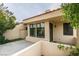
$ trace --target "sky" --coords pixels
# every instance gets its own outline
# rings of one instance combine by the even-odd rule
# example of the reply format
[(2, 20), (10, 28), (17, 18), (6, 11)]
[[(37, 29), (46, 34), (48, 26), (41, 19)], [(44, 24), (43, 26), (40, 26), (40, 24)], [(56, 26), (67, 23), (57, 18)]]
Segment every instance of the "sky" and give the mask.
[(22, 22), (21, 21), (28, 18), (39, 14), (44, 12), (49, 9), (55, 9), (59, 8), (61, 4), (57, 3), (5, 3), (5, 6), (9, 7), (8, 8), (8, 10), (12, 11), (16, 17), (16, 21), (18, 22)]

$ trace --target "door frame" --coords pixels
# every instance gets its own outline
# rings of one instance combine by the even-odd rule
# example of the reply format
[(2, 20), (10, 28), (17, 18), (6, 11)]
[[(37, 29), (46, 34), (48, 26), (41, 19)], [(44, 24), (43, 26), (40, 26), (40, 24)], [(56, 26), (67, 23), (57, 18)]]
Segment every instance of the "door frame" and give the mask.
[(53, 24), (51, 23), (49, 23), (49, 29), (50, 39), (49, 37), (50, 40), (48, 41), (53, 42)]

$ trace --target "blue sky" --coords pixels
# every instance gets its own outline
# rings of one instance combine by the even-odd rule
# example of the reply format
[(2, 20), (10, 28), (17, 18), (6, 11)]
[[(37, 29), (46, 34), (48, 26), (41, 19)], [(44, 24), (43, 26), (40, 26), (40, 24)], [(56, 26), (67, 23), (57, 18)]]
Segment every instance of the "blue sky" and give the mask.
[(41, 13), (49, 9), (55, 9), (60, 7), (60, 4), (56, 3), (6, 3), (5, 6), (7, 6), (9, 10), (13, 12), (16, 17), (17, 21), (18, 22), (22, 21), (22, 20), (30, 17)]

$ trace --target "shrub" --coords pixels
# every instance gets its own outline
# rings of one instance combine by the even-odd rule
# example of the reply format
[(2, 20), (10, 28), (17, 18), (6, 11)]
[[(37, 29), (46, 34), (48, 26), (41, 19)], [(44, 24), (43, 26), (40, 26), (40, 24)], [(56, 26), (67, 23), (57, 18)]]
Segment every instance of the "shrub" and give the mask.
[(0, 44), (4, 44), (5, 42), (5, 37), (1, 35), (0, 36)]
[[(67, 52), (69, 50), (69, 56), (79, 56), (79, 47), (78, 46), (73, 47), (73, 46), (67, 47), (64, 46), (64, 44), (61, 44), (57, 46), (60, 50), (63, 50), (64, 52)], [(70, 50), (69, 49), (70, 49)]]
[(69, 55), (72, 56), (79, 56), (79, 47), (76, 47), (71, 50)]

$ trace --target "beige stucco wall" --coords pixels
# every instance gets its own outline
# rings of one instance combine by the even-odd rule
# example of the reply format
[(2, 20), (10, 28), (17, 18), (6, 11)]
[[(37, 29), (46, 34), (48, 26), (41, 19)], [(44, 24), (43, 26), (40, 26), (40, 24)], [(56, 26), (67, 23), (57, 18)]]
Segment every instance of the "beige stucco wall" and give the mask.
[(11, 55), (14, 56), (40, 56), (41, 54), (41, 44), (42, 46), (41, 41), (40, 41), (36, 43), (20, 51), (15, 53), (16, 54)]
[[(73, 29), (73, 35), (63, 35), (63, 22), (59, 22), (59, 23), (54, 23), (55, 26), (53, 26), (53, 39), (54, 41), (58, 41), (59, 42), (69, 43), (69, 44), (72, 44), (75, 43), (76, 40), (74, 39), (74, 37), (77, 37), (77, 32), (76, 32), (76, 29)], [(56, 27), (55, 27), (56, 26)]]
[(25, 28), (23, 24), (18, 24), (20, 25), (16, 25), (15, 28), (11, 30), (7, 30), (4, 34), (5, 38), (8, 38), (6, 39), (11, 40), (19, 38), (25, 38), (27, 34), (27, 30), (26, 32)]
[(79, 27), (77, 30), (77, 38), (76, 42), (77, 44), (75, 45), (79, 46)]
[[(71, 50), (65, 50), (67, 51), (63, 50), (60, 50), (57, 46), (60, 44), (58, 43), (49, 42), (45, 41), (42, 41), (42, 55), (47, 56), (64, 56), (69, 55), (69, 51)], [(66, 45), (65, 43), (64, 47), (69, 47), (71, 45)]]
[[(41, 41), (37, 42), (30, 46), (18, 52), (17, 52), (11, 56), (42, 56), (40, 55), (49, 56), (64, 56), (69, 55), (69, 51), (71, 50), (68, 50), (64, 51), (66, 50), (61, 50), (56, 46), (60, 45), (58, 43), (54, 43), (46, 41)], [(63, 45), (66, 47), (70, 47), (70, 45)], [(74, 46), (73, 45), (73, 47), (74, 47)]]

